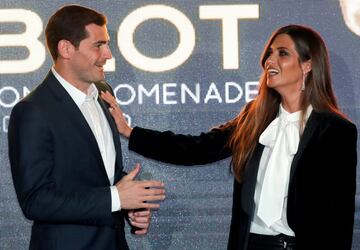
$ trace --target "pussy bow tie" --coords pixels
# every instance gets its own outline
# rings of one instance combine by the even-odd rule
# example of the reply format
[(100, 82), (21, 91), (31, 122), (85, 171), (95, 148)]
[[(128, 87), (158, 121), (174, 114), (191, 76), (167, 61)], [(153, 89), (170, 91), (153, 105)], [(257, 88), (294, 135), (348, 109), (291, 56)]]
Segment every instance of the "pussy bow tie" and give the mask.
[(261, 190), (257, 214), (260, 219), (269, 227), (278, 220), (281, 219), (283, 208), (284, 198), (286, 195), (290, 169), (291, 159), (297, 151), (300, 138), (299, 131), (299, 125), (300, 111), (291, 114), (287, 113), (280, 105), (280, 114), (277, 118), (273, 120), (260, 136), (259, 141), (262, 144), (271, 148), (270, 158), (269, 159), (266, 168)]
[(292, 155), (296, 154), (298, 148), (300, 137), (299, 127), (300, 111), (295, 113), (290, 114), (283, 111), (280, 115), (271, 122), (268, 127), (264, 130), (259, 139), (259, 142), (263, 145), (267, 146), (271, 148), (274, 148), (277, 138), (282, 132), (284, 135), (277, 139), (283, 140), (283, 145), (284, 149), (288, 155)]

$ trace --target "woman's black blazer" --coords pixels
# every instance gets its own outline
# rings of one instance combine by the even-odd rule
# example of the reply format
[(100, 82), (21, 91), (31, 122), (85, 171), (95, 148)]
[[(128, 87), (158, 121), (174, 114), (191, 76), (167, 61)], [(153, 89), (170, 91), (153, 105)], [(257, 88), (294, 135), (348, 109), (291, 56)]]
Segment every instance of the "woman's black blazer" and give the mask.
[[(297, 244), (297, 250), (325, 249), (346, 250), (351, 250), (354, 219), (355, 203), (357, 149), (357, 131), (356, 126), (347, 120), (335, 114), (313, 111), (309, 118), (299, 144), (298, 151), (294, 157), (291, 167), (287, 209), (288, 224), (295, 233)], [(135, 127), (131, 134), (129, 142), (129, 149), (147, 157), (164, 162), (180, 165), (193, 165), (210, 163), (231, 156), (231, 151), (227, 146), (227, 142), (231, 133), (231, 129), (216, 128), (198, 136), (174, 134), (170, 131), (162, 132)], [(234, 181), (233, 204), (228, 249), (246, 250), (250, 226), (254, 211), (254, 193), (258, 168), (263, 146), (257, 142), (253, 142), (257, 144), (256, 149), (248, 161), (243, 175), (243, 179), (241, 183)]]

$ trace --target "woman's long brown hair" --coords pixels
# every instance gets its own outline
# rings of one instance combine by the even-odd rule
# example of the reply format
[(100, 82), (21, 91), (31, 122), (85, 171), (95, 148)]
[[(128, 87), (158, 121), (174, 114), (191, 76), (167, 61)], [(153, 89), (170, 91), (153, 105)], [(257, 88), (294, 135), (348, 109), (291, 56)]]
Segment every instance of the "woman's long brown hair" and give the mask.
[(305, 89), (302, 93), (301, 107), (302, 113), (301, 118), (303, 124), (306, 109), (311, 104), (314, 110), (320, 112), (331, 112), (336, 113), (343, 117), (345, 116), (339, 111), (337, 103), (332, 87), (329, 59), (328, 53), (324, 42), (320, 35), (310, 28), (298, 25), (289, 25), (279, 29), (273, 33), (263, 51), (260, 62), (264, 72), (260, 78), (258, 96), (251, 102), (245, 106), (237, 117), (226, 124), (224, 128), (230, 127), (234, 128), (228, 144), (232, 151), (232, 162), (233, 172), (237, 180), (241, 181), (243, 171), (248, 160), (254, 151), (260, 135), (270, 123), (277, 115), (281, 101), (281, 97), (275, 90), (268, 87), (266, 83), (265, 61), (268, 59), (268, 52), (271, 45), (276, 37), (281, 34), (288, 34), (295, 44), (296, 49), (299, 55), (299, 63), (311, 60), (312, 69), (308, 74), (305, 80)]

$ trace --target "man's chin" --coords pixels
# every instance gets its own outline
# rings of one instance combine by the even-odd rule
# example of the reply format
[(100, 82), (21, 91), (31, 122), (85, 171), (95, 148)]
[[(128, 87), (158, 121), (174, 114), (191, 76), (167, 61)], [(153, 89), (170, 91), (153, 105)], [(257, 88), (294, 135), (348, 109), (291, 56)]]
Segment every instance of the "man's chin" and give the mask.
[(94, 82), (106, 81), (105, 80), (105, 76), (103, 73), (103, 75), (96, 77), (94, 77), (95, 81)]

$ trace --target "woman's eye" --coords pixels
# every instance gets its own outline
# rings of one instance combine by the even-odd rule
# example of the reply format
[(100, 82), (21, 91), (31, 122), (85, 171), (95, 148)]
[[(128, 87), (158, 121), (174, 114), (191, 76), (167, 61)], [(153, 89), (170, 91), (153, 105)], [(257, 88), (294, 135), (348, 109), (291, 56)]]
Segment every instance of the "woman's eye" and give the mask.
[(286, 51), (282, 50), (280, 50), (279, 53), (280, 56), (287, 56), (288, 54)]

